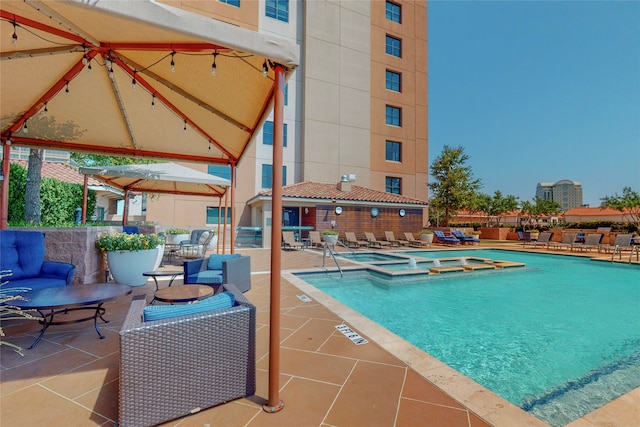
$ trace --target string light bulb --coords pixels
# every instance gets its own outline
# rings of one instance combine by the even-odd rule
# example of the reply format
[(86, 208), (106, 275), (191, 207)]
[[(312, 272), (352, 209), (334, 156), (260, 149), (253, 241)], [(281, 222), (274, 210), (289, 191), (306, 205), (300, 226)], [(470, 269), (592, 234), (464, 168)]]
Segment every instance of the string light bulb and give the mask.
[(136, 76), (137, 71), (135, 69), (133, 72), (132, 85), (132, 89), (135, 90), (136, 90), (137, 87)]
[(18, 44), (18, 38), (16, 30), (17, 25), (15, 21), (12, 22), (13, 26), (12, 43), (13, 46), (17, 46)]
[(46, 117), (48, 114), (48, 109), (47, 107), (48, 101), (44, 103), (44, 108), (43, 112)]
[(69, 84), (68, 80), (65, 84), (65, 95), (68, 96), (69, 96), (70, 91), (69, 90)]
[(183, 132), (186, 133), (187, 129), (187, 121), (188, 120), (184, 119), (184, 125)]
[(26, 119), (23, 125), (23, 133), (26, 134), (28, 133), (28, 130), (27, 121)]
[(89, 62), (87, 67), (87, 71), (90, 75), (92, 71), (92, 67), (90, 62)]
[(268, 73), (268, 68), (266, 58), (264, 62), (263, 61), (262, 74), (265, 78), (266, 77)]
[(175, 51), (171, 53), (171, 59), (170, 68), (171, 72), (175, 72), (175, 65), (174, 56), (176, 52)]
[(156, 95), (154, 94), (152, 94), (152, 96), (151, 109), (154, 110), (155, 108), (155, 101)]
[(213, 61), (211, 69), (211, 74), (212, 76), (216, 76), (217, 73), (216, 58), (219, 52), (215, 51), (213, 53)]

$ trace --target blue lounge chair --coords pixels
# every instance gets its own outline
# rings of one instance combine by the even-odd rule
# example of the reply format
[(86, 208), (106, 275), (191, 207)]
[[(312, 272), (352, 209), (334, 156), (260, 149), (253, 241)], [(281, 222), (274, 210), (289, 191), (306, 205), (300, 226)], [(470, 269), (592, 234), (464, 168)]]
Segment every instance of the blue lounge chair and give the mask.
[(447, 244), (458, 244), (462, 241), (457, 238), (452, 236), (446, 236), (443, 232), (438, 230), (434, 230), (434, 233), (439, 242)]
[(453, 236), (458, 239), (462, 242), (464, 243), (468, 242), (471, 243), (478, 243), (481, 241), (480, 240), (472, 236), (468, 236), (464, 235), (461, 231), (452, 231)]

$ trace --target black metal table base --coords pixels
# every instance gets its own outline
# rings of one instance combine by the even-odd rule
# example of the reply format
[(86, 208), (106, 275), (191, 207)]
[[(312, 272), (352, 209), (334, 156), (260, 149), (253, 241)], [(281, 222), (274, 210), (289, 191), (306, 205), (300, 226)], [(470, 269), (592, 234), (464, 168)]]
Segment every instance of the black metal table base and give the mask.
[[(103, 317), (103, 315), (106, 311), (106, 309), (102, 307), (102, 302), (96, 306), (66, 308), (58, 310), (51, 309), (47, 315), (40, 310), (37, 310), (43, 319), (39, 321), (43, 326), (38, 336), (29, 349), (32, 349), (39, 343), (48, 327), (52, 325), (60, 325), (78, 323), (93, 319), (94, 323), (94, 327), (101, 340), (106, 337), (100, 332), (97, 321), (99, 317), (105, 324), (110, 322)], [(55, 315), (68, 313), (77, 310), (94, 310), (94, 315), (78, 319), (58, 321), (53, 321)]]

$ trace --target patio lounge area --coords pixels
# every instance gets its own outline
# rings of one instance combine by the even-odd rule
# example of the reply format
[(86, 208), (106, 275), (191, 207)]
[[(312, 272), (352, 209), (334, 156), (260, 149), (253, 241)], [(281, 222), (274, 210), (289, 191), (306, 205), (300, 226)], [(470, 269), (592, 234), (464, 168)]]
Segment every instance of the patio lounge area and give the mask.
[[(334, 327), (344, 320), (312, 295), (293, 285), (287, 270), (317, 268), (323, 266), (319, 250), (289, 251), (281, 255), (283, 273), (281, 307), (280, 397), (286, 404), (282, 411), (270, 415), (261, 407), (268, 395), (269, 283), (270, 251), (263, 249), (246, 249), (238, 252), (251, 256), (252, 289), (244, 295), (257, 307), (257, 390), (255, 396), (230, 402), (161, 425), (168, 426), (435, 426), (459, 427), (504, 426), (546, 426), (543, 422), (487, 392), (454, 371), (435, 364), (432, 358), (403, 343), (390, 342), (384, 333), (365, 333), (354, 327), (370, 343), (357, 346)], [(53, 326), (34, 350), (25, 350), (24, 358), (2, 345), (1, 362), (2, 387), (0, 417), (3, 426), (46, 425), (82, 426), (112, 426), (117, 422), (119, 373), (118, 358), (119, 331), (133, 295), (145, 294), (150, 301), (156, 288), (151, 279), (144, 287), (134, 288), (133, 293), (106, 304), (108, 323), (99, 326), (106, 339), (100, 341), (90, 323)], [(611, 425), (632, 426), (637, 420), (640, 389), (637, 389), (569, 425), (587, 427)], [(9, 341), (26, 348), (31, 344), (40, 328), (36, 322), (16, 321), (3, 324)], [(422, 376), (429, 371), (443, 384), (449, 382), (458, 384), (455, 393), (448, 393)], [(298, 296), (304, 294), (312, 298), (310, 302), (303, 302)], [(183, 283), (179, 277), (172, 286)], [(161, 289), (168, 282), (160, 282)]]

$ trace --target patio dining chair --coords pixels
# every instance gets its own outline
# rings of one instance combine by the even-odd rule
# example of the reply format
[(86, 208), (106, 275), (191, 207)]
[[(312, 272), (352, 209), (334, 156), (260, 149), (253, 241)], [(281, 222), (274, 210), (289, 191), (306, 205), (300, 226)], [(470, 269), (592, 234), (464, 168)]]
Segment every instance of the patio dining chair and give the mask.
[(181, 242), (176, 254), (178, 256), (186, 258), (200, 258), (204, 257), (208, 247), (215, 234), (214, 230), (196, 229), (191, 232), (190, 239)]

